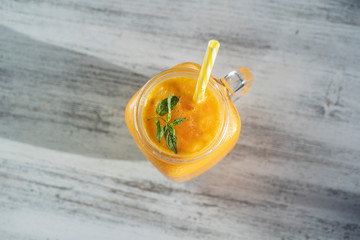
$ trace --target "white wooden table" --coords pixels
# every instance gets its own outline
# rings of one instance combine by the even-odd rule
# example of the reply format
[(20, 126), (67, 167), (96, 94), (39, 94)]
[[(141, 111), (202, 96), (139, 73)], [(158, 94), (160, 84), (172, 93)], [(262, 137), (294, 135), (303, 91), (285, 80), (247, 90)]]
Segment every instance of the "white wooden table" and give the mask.
[[(0, 5), (0, 239), (273, 239), (360, 239), (360, 0), (301, 1), (232, 0), (224, 1), (139, 1), (105, 0), (23, 1), (1, 0)], [(215, 38), (222, 43), (213, 74), (221, 77), (238, 66), (247, 66), (253, 71), (256, 82), (250, 92), (236, 104), (242, 120), (242, 132), (236, 147), (223, 161), (202, 176), (185, 183), (173, 183), (163, 177), (142, 155), (131, 138), (124, 121), (124, 110), (128, 100), (147, 80), (159, 72), (184, 61), (201, 62), (208, 40)]]

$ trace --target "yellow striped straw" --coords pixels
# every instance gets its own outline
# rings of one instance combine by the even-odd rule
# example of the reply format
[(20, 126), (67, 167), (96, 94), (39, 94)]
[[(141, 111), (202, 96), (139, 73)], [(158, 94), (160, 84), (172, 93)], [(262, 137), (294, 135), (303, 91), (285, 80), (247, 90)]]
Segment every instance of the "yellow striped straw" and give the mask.
[(214, 40), (210, 40), (208, 44), (207, 50), (206, 52), (197, 82), (196, 88), (194, 96), (194, 100), (197, 102), (201, 102), (204, 98), (206, 89), (211, 73), (218, 51), (220, 44), (218, 41)]

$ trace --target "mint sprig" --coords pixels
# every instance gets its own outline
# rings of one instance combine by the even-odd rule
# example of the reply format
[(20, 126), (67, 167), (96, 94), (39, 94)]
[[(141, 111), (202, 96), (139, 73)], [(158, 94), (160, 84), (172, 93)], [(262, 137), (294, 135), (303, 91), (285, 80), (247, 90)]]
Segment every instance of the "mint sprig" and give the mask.
[[(166, 98), (161, 101), (160, 102), (157, 106), (156, 111), (157, 115), (150, 118), (148, 120), (155, 118), (156, 118), (155, 125), (156, 123), (156, 137), (159, 143), (161, 140), (162, 136), (164, 136), (166, 144), (170, 150), (172, 150), (176, 155), (177, 153), (177, 139), (174, 126), (181, 124), (186, 118), (179, 118), (175, 119), (172, 123), (170, 123), (171, 117), (171, 112), (175, 107), (179, 101), (181, 97), (173, 96), (170, 92), (170, 95)], [(166, 123), (164, 127), (160, 123), (159, 119), (164, 121)], [(162, 117), (160, 117), (165, 115), (168, 114), (166, 120)]]

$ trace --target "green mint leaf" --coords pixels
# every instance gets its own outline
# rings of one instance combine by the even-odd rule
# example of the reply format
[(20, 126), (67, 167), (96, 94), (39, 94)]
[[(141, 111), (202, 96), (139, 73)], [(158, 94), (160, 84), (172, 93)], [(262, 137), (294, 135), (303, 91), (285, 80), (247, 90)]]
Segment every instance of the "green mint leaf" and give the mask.
[(167, 103), (167, 98), (163, 100), (157, 105), (156, 112), (158, 115), (163, 116), (168, 112)]
[[(158, 115), (163, 116), (167, 113), (169, 112), (168, 105), (168, 98), (165, 98), (157, 105), (156, 112)], [(172, 96), (171, 101), (171, 110), (173, 110), (175, 106), (176, 106), (179, 101), (180, 97)]]
[(166, 144), (169, 148), (171, 150), (176, 154), (177, 154), (177, 138), (176, 136), (174, 127), (168, 124), (164, 127), (164, 135), (166, 143)]
[(174, 96), (172, 96), (171, 103), (171, 110), (173, 110), (179, 101), (180, 99), (180, 97)]
[(157, 118), (156, 120), (156, 136), (159, 143), (160, 143), (161, 139), (164, 134), (164, 130), (161, 125), (159, 120)]
[(178, 118), (174, 120), (172, 124), (174, 126), (181, 124), (186, 118)]

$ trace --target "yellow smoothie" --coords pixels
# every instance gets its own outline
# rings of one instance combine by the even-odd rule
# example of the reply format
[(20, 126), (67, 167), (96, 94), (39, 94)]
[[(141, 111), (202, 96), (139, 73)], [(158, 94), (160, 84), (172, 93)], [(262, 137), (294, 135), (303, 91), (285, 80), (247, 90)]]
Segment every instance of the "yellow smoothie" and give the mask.
[[(177, 155), (190, 155), (199, 152), (211, 143), (219, 131), (221, 120), (219, 103), (214, 93), (209, 89), (206, 91), (205, 100), (200, 103), (194, 102), (193, 97), (196, 85), (196, 80), (191, 78), (181, 77), (174, 77), (159, 83), (150, 93), (145, 104), (143, 111), (143, 122), (147, 135), (155, 145), (163, 151), (172, 154), (173, 153), (167, 146), (163, 137), (160, 142), (157, 141), (156, 132), (155, 118), (149, 120), (149, 118), (156, 115), (156, 108), (160, 101), (168, 97), (170, 93), (174, 96), (180, 97), (180, 100), (171, 113), (171, 121), (178, 118), (187, 118), (180, 124), (175, 126), (175, 130), (177, 138)], [(160, 120), (161, 125), (164, 126), (165, 122)]]

